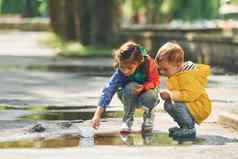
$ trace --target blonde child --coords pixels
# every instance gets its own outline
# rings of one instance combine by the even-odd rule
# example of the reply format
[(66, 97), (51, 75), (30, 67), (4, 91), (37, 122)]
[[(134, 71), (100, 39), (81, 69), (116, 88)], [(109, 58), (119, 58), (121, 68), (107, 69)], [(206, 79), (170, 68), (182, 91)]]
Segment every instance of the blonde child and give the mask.
[(207, 83), (207, 78), (209, 74), (210, 69), (208, 65), (200, 64), (195, 64), (191, 62), (184, 62), (184, 52), (182, 48), (176, 43), (168, 42), (161, 47), (158, 51), (155, 60), (157, 64), (159, 69), (164, 75), (168, 77), (165, 84), (167, 89), (160, 91), (160, 96), (164, 101), (165, 99), (164, 108), (169, 114), (177, 123), (180, 127), (169, 128), (169, 136), (176, 140), (191, 140), (195, 139), (196, 135), (195, 123), (199, 124), (203, 122), (209, 115), (211, 111), (211, 103), (204, 87)]
[(121, 129), (121, 133), (127, 133), (131, 132), (131, 128), (133, 123), (134, 117), (134, 113), (137, 106), (143, 106), (145, 111), (144, 110), (142, 129), (148, 129), (148, 130), (153, 128), (153, 118), (152, 109), (157, 105), (159, 101), (158, 94), (159, 81), (159, 77), (156, 65), (145, 49), (141, 46), (133, 42), (127, 42), (114, 52), (114, 66), (115, 70), (113, 74), (102, 91), (102, 93), (98, 105), (91, 122), (92, 127), (96, 129), (100, 126), (100, 119), (102, 114), (106, 109), (116, 91), (124, 106), (124, 110), (123, 123)]

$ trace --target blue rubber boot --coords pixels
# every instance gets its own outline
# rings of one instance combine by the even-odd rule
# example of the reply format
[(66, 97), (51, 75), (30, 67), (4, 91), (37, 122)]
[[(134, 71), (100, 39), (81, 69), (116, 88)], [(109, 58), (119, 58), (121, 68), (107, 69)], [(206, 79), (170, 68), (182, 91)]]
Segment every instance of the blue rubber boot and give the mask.
[(173, 132), (172, 136), (174, 140), (175, 140), (183, 142), (188, 141), (194, 141), (196, 137), (196, 129), (194, 128), (190, 129), (186, 128), (180, 128)]
[(182, 128), (176, 127), (172, 127), (168, 129), (169, 133), (169, 137), (173, 137), (174, 132), (175, 132), (181, 129)]

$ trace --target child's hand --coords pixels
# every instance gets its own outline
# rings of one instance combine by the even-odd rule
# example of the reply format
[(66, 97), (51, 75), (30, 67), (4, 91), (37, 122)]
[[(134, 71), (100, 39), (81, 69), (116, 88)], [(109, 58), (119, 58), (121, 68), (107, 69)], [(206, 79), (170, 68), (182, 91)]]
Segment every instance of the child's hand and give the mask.
[(98, 129), (100, 125), (100, 118), (94, 116), (91, 121), (91, 127), (95, 129)]
[(166, 89), (160, 91), (160, 96), (163, 100), (167, 100), (171, 99), (171, 91), (170, 91)]
[(91, 121), (91, 127), (95, 129), (98, 129), (100, 125), (100, 120), (101, 116), (104, 111), (104, 108), (103, 108), (99, 106), (98, 106)]
[(142, 92), (143, 88), (143, 85), (139, 84), (133, 89), (132, 95), (137, 95)]

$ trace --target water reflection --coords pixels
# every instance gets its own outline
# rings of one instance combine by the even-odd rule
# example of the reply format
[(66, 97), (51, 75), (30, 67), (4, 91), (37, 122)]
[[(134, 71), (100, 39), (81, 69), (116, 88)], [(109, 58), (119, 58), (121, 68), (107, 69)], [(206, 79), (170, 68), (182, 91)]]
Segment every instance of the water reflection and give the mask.
[[(97, 145), (114, 145), (137, 146), (178, 146), (181, 144), (176, 141), (172, 140), (167, 133), (155, 132), (137, 132), (125, 135), (118, 133), (98, 134), (94, 136), (85, 136), (87, 137), (79, 136), (65, 135), (58, 138), (52, 139), (45, 139), (43, 138), (32, 140), (11, 141), (7, 142), (0, 142), (0, 148), (50, 148), (73, 147), (87, 147)], [(238, 141), (237, 139), (232, 139), (219, 136), (202, 136), (197, 138), (192, 142), (188, 145), (223, 145), (227, 143), (237, 143)]]
[(78, 144), (82, 147), (89, 147), (94, 146), (94, 138), (92, 137), (81, 137), (80, 140), (80, 144)]

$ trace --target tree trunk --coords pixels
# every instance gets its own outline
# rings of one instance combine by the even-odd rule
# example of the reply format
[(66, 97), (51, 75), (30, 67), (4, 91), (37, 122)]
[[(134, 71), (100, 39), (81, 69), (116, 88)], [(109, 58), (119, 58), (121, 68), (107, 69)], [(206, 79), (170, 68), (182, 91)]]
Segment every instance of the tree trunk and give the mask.
[(23, 17), (33, 17), (34, 15), (34, 10), (33, 12), (34, 6), (33, 7), (34, 3), (33, 5), (34, 2), (31, 0), (26, 0), (25, 3), (24, 7), (23, 10), (24, 8), (23, 13)]
[(76, 36), (79, 41), (83, 44), (85, 45), (89, 45), (90, 43), (90, 25), (91, 21), (90, 6), (90, 0), (74, 0), (75, 7), (74, 8), (75, 12), (75, 16), (76, 32)]
[(62, 37), (67, 40), (73, 40), (78, 39), (81, 43), (85, 45), (89, 45), (95, 47), (103, 47), (110, 46), (114, 40), (114, 33), (118, 27), (118, 23), (116, 23), (119, 18), (118, 9), (114, 9), (116, 5), (115, 2), (119, 2), (119, 0), (59, 0), (49, 0), (49, 15), (53, 31)]
[(52, 28), (53, 31), (61, 37), (66, 40), (74, 40), (75, 38), (75, 24), (73, 8), (73, 0), (50, 0), (48, 1), (49, 9), (49, 13), (50, 21)]
[(67, 2), (65, 4), (65, 20), (64, 18), (65, 24), (65, 38), (68, 40), (76, 40), (76, 31), (74, 9), (74, 4), (73, 0), (66, 0)]
[(59, 32), (59, 16), (58, 12), (57, 12), (60, 5), (59, 6), (58, 0), (48, 0), (48, 9), (51, 27), (54, 32), (58, 34)]
[(110, 46), (112, 43), (114, 39), (113, 38), (114, 34), (113, 25), (113, 18), (114, 12), (113, 14), (114, 1), (112, 0), (91, 0), (91, 14), (94, 16), (91, 16), (91, 24), (90, 29), (91, 27), (90, 41), (91, 45), (95, 47), (103, 47)]

